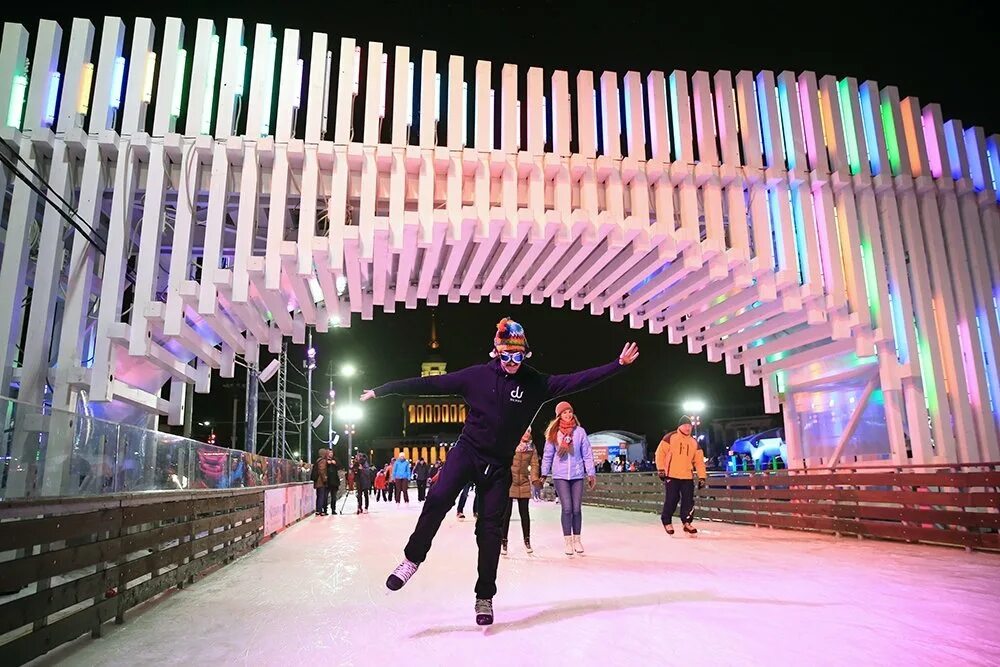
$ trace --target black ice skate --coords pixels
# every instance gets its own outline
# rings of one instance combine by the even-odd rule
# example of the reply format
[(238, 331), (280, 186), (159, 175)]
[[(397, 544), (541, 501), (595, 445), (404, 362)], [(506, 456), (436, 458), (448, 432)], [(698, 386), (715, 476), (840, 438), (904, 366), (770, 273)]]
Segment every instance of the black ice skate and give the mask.
[(477, 599), (475, 604), (476, 620), (477, 625), (483, 626), (492, 624), (494, 619), (493, 610), (492, 599)]
[(417, 570), (419, 567), (419, 563), (414, 563), (405, 558), (402, 563), (388, 577), (386, 583), (387, 588), (394, 591), (401, 589)]
[(670, 524), (663, 524), (664, 529), (667, 534), (670, 535), (674, 535), (675, 531), (672, 525)]
[(501, 547), (501, 555), (507, 555), (508, 551), (508, 544), (506, 539), (502, 540)]
[(699, 530), (695, 529), (691, 524), (684, 523), (683, 526), (683, 530), (690, 535), (693, 536), (697, 534)]

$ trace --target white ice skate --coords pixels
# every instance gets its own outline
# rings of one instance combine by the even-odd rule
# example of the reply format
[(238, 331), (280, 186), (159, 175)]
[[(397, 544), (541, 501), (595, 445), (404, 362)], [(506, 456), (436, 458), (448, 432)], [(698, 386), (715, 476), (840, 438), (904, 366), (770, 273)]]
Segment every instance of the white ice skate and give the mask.
[(396, 591), (402, 588), (405, 584), (419, 568), (419, 563), (414, 563), (404, 558), (403, 562), (390, 574), (386, 582), (386, 586), (391, 590)]
[(576, 553), (580, 554), (584, 554), (584, 548), (582, 544), (581, 539), (579, 535), (573, 535), (572, 537), (573, 543), (573, 547)]
[(566, 535), (568, 536), (564, 536), (565, 546), (564, 553), (567, 555), (572, 556), (574, 552), (574, 544), (572, 536)]

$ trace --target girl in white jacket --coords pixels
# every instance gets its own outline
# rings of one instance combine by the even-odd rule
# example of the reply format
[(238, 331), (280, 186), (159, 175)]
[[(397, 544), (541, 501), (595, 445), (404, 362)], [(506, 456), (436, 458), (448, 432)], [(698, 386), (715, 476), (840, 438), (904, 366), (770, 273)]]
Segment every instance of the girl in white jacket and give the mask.
[(588, 485), (592, 489), (596, 487), (595, 469), (591, 445), (569, 402), (561, 401), (556, 408), (556, 417), (548, 426), (541, 470), (542, 483), (551, 474), (559, 497), (562, 510), (561, 518), (566, 554), (585, 553), (581, 540), (583, 483), (586, 476)]

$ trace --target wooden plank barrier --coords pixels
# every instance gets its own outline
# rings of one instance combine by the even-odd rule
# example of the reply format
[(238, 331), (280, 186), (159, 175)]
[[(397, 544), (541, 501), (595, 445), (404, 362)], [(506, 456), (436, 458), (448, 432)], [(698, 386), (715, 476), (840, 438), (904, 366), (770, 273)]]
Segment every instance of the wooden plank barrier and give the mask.
[[(776, 471), (710, 475), (706, 488), (696, 491), (696, 519), (813, 531), (989, 550), (1000, 550), (1000, 473), (992, 463), (963, 471), (959, 465), (942, 470), (881, 470), (840, 472)], [(663, 484), (655, 473), (613, 473), (598, 475), (598, 488), (584, 494), (584, 504), (660, 514), (664, 497)]]
[(24, 663), (86, 633), (98, 638), (106, 621), (124, 622), (126, 611), (172, 587), (181, 588), (211, 568), (228, 563), (257, 546), (262, 536), (265, 487), (240, 489), (113, 494), (104, 496), (0, 501), (0, 651), (5, 665)]

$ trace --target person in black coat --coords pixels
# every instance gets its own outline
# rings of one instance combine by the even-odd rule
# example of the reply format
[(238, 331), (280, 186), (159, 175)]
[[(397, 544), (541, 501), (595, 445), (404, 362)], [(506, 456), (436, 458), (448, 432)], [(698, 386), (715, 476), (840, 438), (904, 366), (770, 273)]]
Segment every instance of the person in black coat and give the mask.
[(329, 499), (331, 505), (330, 514), (336, 515), (336, 503), (340, 485), (339, 466), (332, 452), (328, 453), (327, 462), (327, 484)]
[(450, 450), (439, 479), (426, 499), (416, 526), (404, 550), (404, 560), (387, 578), (386, 585), (391, 590), (398, 590), (411, 578), (426, 557), (434, 537), (463, 488), (473, 481), (482, 500), (476, 528), (479, 576), (476, 586), (476, 623), (482, 626), (493, 623), (492, 599), (496, 591), (496, 576), (500, 553), (504, 512), (509, 505), (509, 489), (511, 482), (511, 465), (517, 443), (541, 405), (553, 399), (588, 388), (621, 372), (639, 356), (635, 343), (626, 344), (617, 358), (606, 364), (572, 374), (550, 375), (539, 371), (524, 363), (530, 355), (523, 327), (509, 318), (503, 318), (497, 325), (490, 362), (445, 374), (389, 382), (363, 392), (361, 401), (387, 396), (460, 395), (469, 408), (458, 442)]
[(415, 466), (413, 471), (417, 486), (418, 494), (418, 501), (424, 502), (430, 467), (421, 457)]
[(370, 494), (374, 481), (374, 471), (369, 465), (366, 455), (362, 454), (358, 454), (353, 467), (355, 474), (355, 482), (357, 498), (357, 514), (368, 513), (370, 501)]

